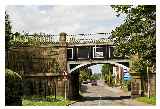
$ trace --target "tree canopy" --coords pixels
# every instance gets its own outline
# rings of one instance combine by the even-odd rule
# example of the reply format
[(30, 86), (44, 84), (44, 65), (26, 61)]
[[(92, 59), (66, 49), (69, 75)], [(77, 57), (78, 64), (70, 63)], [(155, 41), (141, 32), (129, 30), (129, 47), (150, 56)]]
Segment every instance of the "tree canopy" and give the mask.
[(9, 15), (5, 12), (5, 48), (8, 49), (11, 45), (11, 39), (13, 38), (12, 35), (12, 28), (11, 23), (9, 19)]
[(87, 79), (91, 79), (92, 71), (92, 70), (86, 67), (84, 67), (80, 69), (80, 81), (86, 81)]
[(112, 37), (114, 41), (115, 49), (115, 54), (119, 56), (127, 56), (138, 55), (139, 59), (140, 62), (142, 63), (141, 66), (146, 63), (151, 66), (152, 66), (155, 64), (156, 60), (156, 6), (154, 5), (140, 5), (136, 6), (124, 5), (117, 5), (111, 7), (117, 12), (117, 16), (124, 14), (126, 15), (126, 17), (123, 24), (122, 24), (114, 30), (112, 32)]
[(110, 64), (108, 63), (103, 65), (101, 71), (104, 78), (106, 75), (110, 75), (112, 71), (112, 67), (114, 67)]
[(112, 65), (108, 63), (107, 64), (103, 64), (101, 71), (103, 76), (103, 79), (109, 84), (107, 85), (111, 85), (113, 80), (112, 73), (113, 75), (112, 71), (113, 73), (113, 65)]

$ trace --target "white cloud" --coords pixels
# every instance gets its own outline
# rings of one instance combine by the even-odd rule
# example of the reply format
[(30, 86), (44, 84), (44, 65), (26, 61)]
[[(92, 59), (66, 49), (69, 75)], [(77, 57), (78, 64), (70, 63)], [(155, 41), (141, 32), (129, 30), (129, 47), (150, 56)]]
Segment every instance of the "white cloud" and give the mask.
[(27, 32), (32, 32), (30, 33), (38, 32), (53, 33), (57, 34), (61, 32), (72, 33), (81, 33), (86, 32), (84, 33), (104, 32), (111, 32), (111, 30), (121, 23), (123, 19), (120, 19), (115, 16), (115, 14), (110, 6), (36, 6), (32, 5), (34, 6), (8, 6), (6, 10), (9, 14), (11, 19), (14, 31), (22, 32), (23, 30)]
[(95, 73), (103, 73), (101, 72), (102, 66), (104, 64), (97, 64), (92, 66), (88, 67), (91, 69), (92, 69), (92, 70), (93, 75)]

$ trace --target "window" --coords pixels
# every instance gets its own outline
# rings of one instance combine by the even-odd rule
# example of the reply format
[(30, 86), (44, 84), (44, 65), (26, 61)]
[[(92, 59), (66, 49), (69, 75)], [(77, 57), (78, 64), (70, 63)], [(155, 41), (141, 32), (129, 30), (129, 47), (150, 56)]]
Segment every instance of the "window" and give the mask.
[(77, 49), (77, 53), (78, 59), (88, 59), (89, 57), (89, 50), (90, 52), (89, 47), (78, 47)]
[(96, 47), (96, 51), (94, 46), (93, 49), (93, 58), (104, 58), (104, 51), (103, 47)]
[(73, 59), (73, 48), (67, 48), (67, 59)]

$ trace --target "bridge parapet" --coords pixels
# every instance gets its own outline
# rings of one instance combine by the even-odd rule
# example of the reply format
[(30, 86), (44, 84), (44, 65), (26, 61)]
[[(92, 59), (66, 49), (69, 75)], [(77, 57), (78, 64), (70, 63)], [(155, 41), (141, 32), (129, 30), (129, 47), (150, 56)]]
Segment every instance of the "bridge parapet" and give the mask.
[(50, 46), (59, 46), (59, 36), (48, 35), (44, 35), (40, 34), (40, 35), (35, 34), (31, 35), (27, 34), (25, 34), (20, 36), (18, 35), (13, 35), (13, 39), (12, 42), (13, 42), (15, 47), (32, 46), (45, 46), (43, 45)]
[[(13, 40), (11, 41), (15, 44), (13, 45), (18, 47), (21, 46), (45, 46), (43, 45), (52, 46), (59, 46), (60, 41), (59, 38), (60, 40), (60, 35), (43, 34), (30, 34), (18, 35), (14, 34), (13, 36)], [(100, 38), (96, 39), (90, 38), (74, 38), (77, 36), (75, 36), (71, 38), (67, 37), (68, 36), (70, 36), (66, 34), (66, 38), (66, 42), (68, 46), (80, 45), (84, 44), (82, 45), (99, 45), (97, 44), (106, 45), (113, 45), (113, 40), (112, 40), (108, 38)]]
[(100, 44), (107, 45), (105, 44), (109, 45), (113, 45), (113, 41), (110, 39), (106, 38), (102, 38), (96, 39), (91, 38), (89, 39), (77, 39), (68, 41), (68, 45), (77, 45), (81, 44), (85, 45), (83, 44), (88, 45), (88, 44), (91, 45), (96, 45)]

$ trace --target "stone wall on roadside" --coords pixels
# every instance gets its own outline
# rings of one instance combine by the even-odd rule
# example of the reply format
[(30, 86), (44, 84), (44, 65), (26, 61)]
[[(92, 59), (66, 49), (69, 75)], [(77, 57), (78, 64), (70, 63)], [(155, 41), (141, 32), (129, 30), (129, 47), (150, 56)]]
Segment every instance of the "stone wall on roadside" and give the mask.
[(65, 89), (64, 86), (68, 92), (68, 83), (66, 83), (66, 87), (64, 82), (62, 72), (67, 72), (67, 55), (66, 34), (61, 32), (60, 37), (59, 46), (52, 45), (46, 46), (48, 45), (30, 46), (28, 46), (11, 48), (8, 52), (6, 58), (6, 66), (16, 72), (23, 76), (23, 94), (26, 95), (55, 95), (55, 94), (64, 96), (64, 91)]
[[(35, 95), (46, 96), (51, 95), (56, 96), (54, 95), (59, 96), (64, 96), (64, 85), (65, 85), (64, 81), (57, 76), (56, 78), (55, 76), (53, 77), (54, 76), (48, 77), (44, 76), (42, 77), (29, 77), (24, 79), (23, 84), (23, 89), (24, 95), (28, 96)], [(68, 87), (69, 86), (65, 87), (68, 88)]]
[[(147, 72), (143, 71), (144, 72), (136, 72), (132, 70), (132, 67), (133, 61), (138, 59), (138, 55), (134, 55), (131, 57), (130, 64), (130, 75), (131, 73), (133, 80), (132, 78), (131, 85), (131, 92), (132, 96), (145, 96), (143, 95), (147, 96), (148, 92), (148, 79)], [(150, 95), (155, 96), (156, 94), (156, 72), (151, 70), (153, 69), (149, 67), (150, 71), (149, 69), (149, 74), (150, 90)]]

